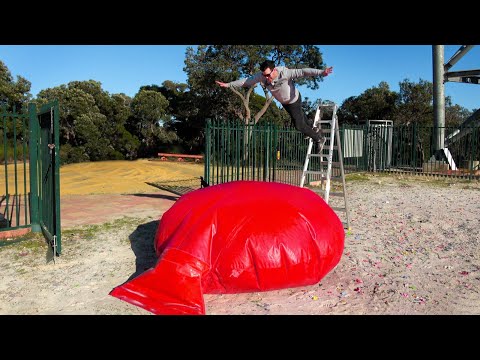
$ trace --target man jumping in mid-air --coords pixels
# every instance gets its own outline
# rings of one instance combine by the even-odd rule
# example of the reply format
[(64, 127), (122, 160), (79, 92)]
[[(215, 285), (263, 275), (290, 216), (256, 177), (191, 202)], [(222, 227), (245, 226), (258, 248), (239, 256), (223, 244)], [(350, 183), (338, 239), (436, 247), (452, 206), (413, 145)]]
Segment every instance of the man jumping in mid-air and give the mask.
[(324, 144), (326, 139), (321, 134), (320, 128), (312, 128), (313, 124), (313, 120), (307, 118), (302, 109), (301, 95), (294, 85), (293, 79), (311, 76), (327, 76), (332, 72), (333, 68), (329, 67), (324, 70), (310, 68), (296, 69), (290, 69), (284, 66), (275, 66), (274, 61), (266, 60), (259, 65), (261, 71), (248, 78), (241, 79), (227, 83), (216, 81), (216, 83), (222, 87), (251, 87), (257, 83), (262, 83), (271, 93), (274, 98), (281, 103), (290, 116), (293, 124), (297, 130), (310, 137), (318, 144), (318, 153), (321, 153)]

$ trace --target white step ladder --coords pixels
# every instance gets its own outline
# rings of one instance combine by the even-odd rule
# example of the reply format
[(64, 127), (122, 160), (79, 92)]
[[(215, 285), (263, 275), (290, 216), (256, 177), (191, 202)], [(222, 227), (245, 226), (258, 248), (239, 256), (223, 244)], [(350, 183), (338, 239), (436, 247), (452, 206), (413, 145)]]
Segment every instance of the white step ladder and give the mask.
[[(310, 189), (320, 194), (328, 205), (330, 196), (344, 197), (344, 206), (331, 206), (335, 213), (344, 212), (346, 221), (342, 221), (345, 227), (350, 231), (350, 223), (348, 203), (345, 181), (345, 177), (343, 163), (343, 157), (340, 139), (337, 112), (338, 106), (334, 103), (324, 104), (320, 103), (317, 108), (313, 126), (319, 127), (321, 132), (326, 138), (326, 142), (322, 149), (319, 153), (312, 153), (312, 150), (314, 142), (312, 138), (309, 138), (309, 142), (300, 183), (300, 187), (304, 187), (307, 175), (312, 175), (312, 177), (320, 180), (309, 181), (309, 185), (320, 185), (320, 190)], [(329, 108), (333, 109), (332, 119), (328, 120), (322, 120), (322, 110)], [(341, 188), (339, 191), (331, 192), (331, 181), (339, 182)], [(334, 150), (338, 152), (337, 161), (333, 162), (334, 154)], [(312, 162), (315, 170), (309, 170), (309, 166), (312, 166)], [(323, 125), (329, 125), (329, 128), (323, 129)], [(311, 159), (316, 157), (318, 161)], [(323, 152), (328, 151), (328, 155)], [(331, 175), (334, 171), (334, 176)]]

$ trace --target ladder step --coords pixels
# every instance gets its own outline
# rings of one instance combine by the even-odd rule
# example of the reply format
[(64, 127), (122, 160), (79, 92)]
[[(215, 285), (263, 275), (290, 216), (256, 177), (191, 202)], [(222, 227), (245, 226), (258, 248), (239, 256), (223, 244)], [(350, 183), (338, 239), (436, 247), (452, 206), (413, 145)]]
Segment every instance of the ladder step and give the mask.
[(333, 207), (331, 208), (335, 211), (339, 211), (346, 212), (346, 208), (337, 207)]

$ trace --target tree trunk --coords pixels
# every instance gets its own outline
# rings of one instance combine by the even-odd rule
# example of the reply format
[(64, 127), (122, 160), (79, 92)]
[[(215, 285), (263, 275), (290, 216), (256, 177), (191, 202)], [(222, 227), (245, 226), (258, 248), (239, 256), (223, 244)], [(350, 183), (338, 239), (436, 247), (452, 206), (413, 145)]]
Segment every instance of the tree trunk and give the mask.
[(243, 163), (246, 164), (249, 154), (249, 146), (253, 132), (253, 125), (256, 125), (261, 117), (264, 115), (269, 106), (273, 100), (273, 97), (268, 95), (267, 89), (263, 89), (265, 93), (266, 97), (266, 101), (261, 110), (254, 116), (254, 120), (253, 124), (250, 124), (251, 116), (251, 111), (249, 107), (249, 99), (252, 92), (255, 86), (249, 88), (245, 96), (233, 87), (229, 88), (240, 97), (244, 106), (246, 115), (244, 119), (244, 124), (247, 131), (244, 134), (244, 150)]

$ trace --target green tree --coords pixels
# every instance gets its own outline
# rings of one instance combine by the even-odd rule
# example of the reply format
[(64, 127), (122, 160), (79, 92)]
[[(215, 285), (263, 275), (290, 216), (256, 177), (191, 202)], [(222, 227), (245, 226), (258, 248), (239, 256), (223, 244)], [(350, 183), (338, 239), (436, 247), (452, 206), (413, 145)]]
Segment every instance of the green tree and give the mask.
[(110, 117), (107, 117), (107, 120), (104, 132), (109, 138), (114, 145), (115, 151), (115, 158), (121, 158), (121, 154), (127, 159), (135, 159), (138, 155), (138, 149), (140, 145), (140, 140), (129, 132), (125, 127), (128, 119), (132, 116), (131, 106), (132, 100), (130, 97), (122, 93), (111, 95), (111, 110)]
[(89, 79), (89, 81), (75, 81), (52, 88), (42, 90), (38, 95), (36, 101), (38, 107), (52, 100), (58, 100), (60, 113), (60, 142), (62, 146), (60, 151), (62, 163), (116, 159), (126, 158), (131, 159), (137, 157), (139, 141), (125, 129), (126, 120), (132, 115), (130, 107), (132, 100), (124, 94), (117, 94), (111, 95), (101, 88), (101, 83)]
[(451, 96), (445, 96), (445, 127), (456, 127), (460, 125), (464, 121), (473, 113), (467, 109), (457, 104), (452, 104)]
[(17, 80), (15, 82), (12, 75), (5, 63), (0, 60), (0, 107), (3, 107), (12, 112), (14, 105), (17, 112), (20, 112), (27, 109), (28, 102), (33, 97), (30, 93), (31, 86), (31, 82), (21, 76), (17, 76)]
[(342, 104), (339, 109), (339, 120), (343, 123), (357, 123), (367, 120), (375, 120), (392, 119), (395, 112), (396, 103), (398, 96), (396, 92), (390, 90), (388, 83), (381, 81), (379, 85), (368, 89), (358, 96), (348, 97)]
[[(17, 76), (17, 81), (14, 81), (13, 77), (5, 64), (0, 59), (0, 111), (3, 109), (11, 112), (14, 110), (18, 113), (26, 111), (28, 102), (31, 97), (30, 91), (31, 83), (21, 76)], [(6, 143), (0, 148), (0, 159), (7, 160), (13, 157), (15, 141), (17, 146), (21, 146), (24, 140), (24, 134), (28, 133), (21, 118), (12, 118), (4, 123), (0, 123), (0, 142), (6, 138)], [(21, 152), (17, 150), (17, 156), (22, 157)]]
[(190, 91), (187, 84), (183, 83), (178, 83), (167, 80), (160, 85), (154, 85), (142, 86), (140, 90), (147, 90), (156, 91), (162, 94), (168, 101), (168, 106), (162, 122), (163, 128), (167, 131), (171, 131), (177, 134), (177, 139), (167, 144), (171, 151), (186, 153), (199, 153), (203, 151), (204, 147), (204, 132), (206, 115), (203, 109), (208, 109), (208, 103), (200, 101), (200, 98)]
[(418, 83), (413, 82), (405, 78), (403, 81), (399, 83), (400, 90), (397, 100), (397, 107), (393, 119), (395, 124), (409, 124), (415, 122), (420, 125), (433, 126), (433, 84), (427, 80), (420, 79)]
[(85, 81), (72, 81), (67, 84), (70, 89), (79, 89), (85, 93), (91, 95), (99, 112), (103, 114), (108, 117), (111, 117), (113, 114), (113, 101), (108, 92), (102, 89), (101, 83), (97, 81), (91, 80)]
[(132, 129), (141, 142), (140, 151), (140, 156), (155, 156), (159, 149), (165, 144), (173, 143), (177, 138), (176, 134), (163, 127), (163, 123), (168, 117), (166, 111), (169, 104), (168, 100), (159, 92), (152, 90), (141, 90), (134, 97), (131, 105), (133, 118), (129, 119), (129, 129)]
[(75, 147), (80, 145), (77, 139), (77, 125), (83, 115), (91, 113), (99, 113), (98, 109), (95, 105), (95, 100), (92, 96), (77, 88), (71, 88), (67, 85), (63, 84), (59, 86), (42, 90), (38, 94), (36, 100), (37, 108), (53, 100), (58, 100), (59, 104), (60, 124), (60, 141), (62, 145), (68, 143)]

